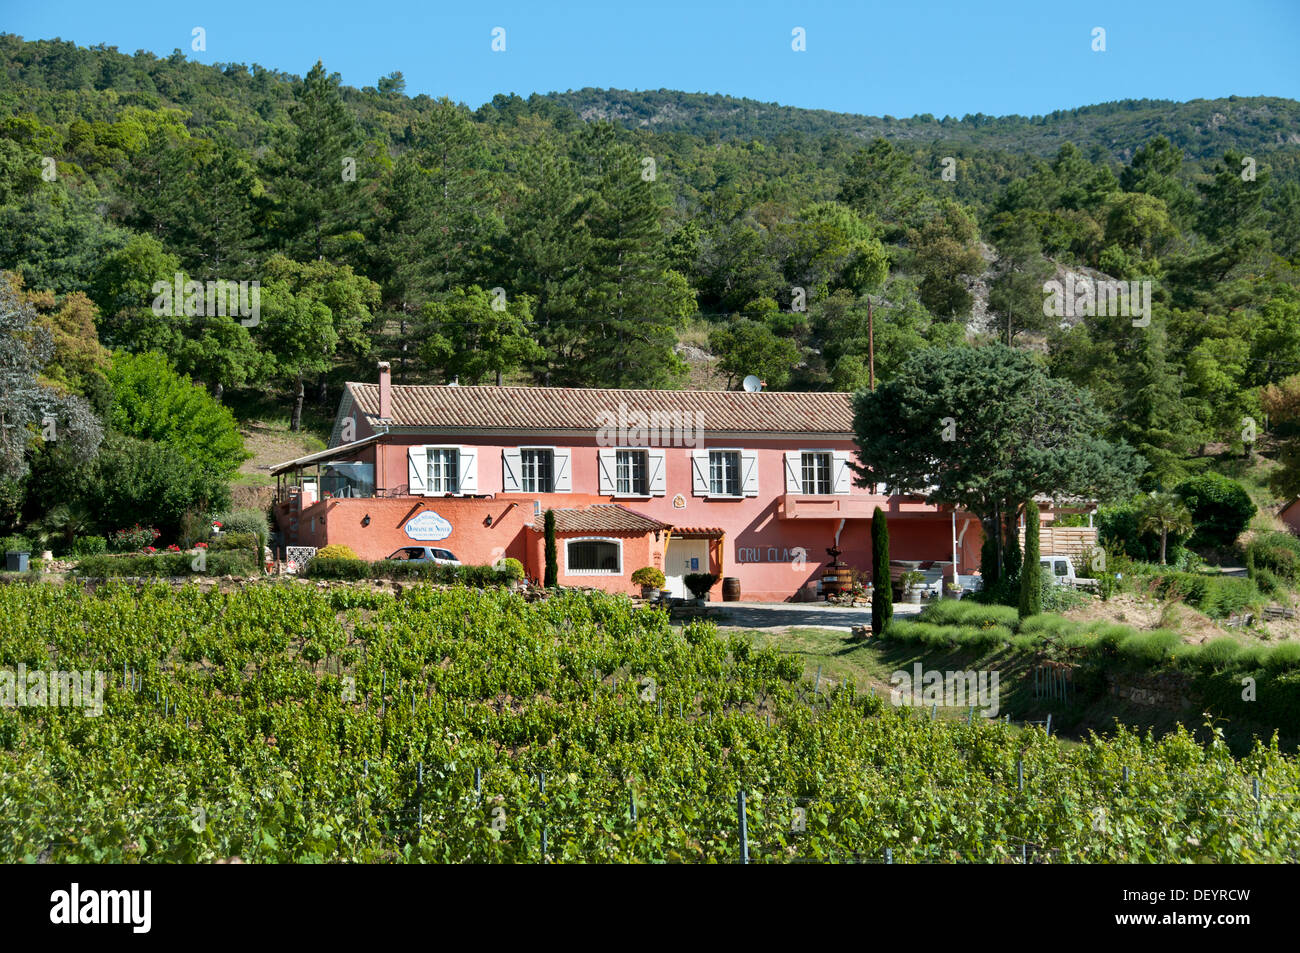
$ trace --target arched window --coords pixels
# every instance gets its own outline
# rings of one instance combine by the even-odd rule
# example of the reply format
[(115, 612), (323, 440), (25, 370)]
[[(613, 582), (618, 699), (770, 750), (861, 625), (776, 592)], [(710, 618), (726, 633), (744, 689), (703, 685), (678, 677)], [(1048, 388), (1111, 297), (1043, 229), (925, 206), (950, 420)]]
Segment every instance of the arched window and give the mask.
[(566, 573), (570, 575), (622, 575), (622, 541), (615, 539), (586, 538), (567, 540), (565, 545), (566, 557)]

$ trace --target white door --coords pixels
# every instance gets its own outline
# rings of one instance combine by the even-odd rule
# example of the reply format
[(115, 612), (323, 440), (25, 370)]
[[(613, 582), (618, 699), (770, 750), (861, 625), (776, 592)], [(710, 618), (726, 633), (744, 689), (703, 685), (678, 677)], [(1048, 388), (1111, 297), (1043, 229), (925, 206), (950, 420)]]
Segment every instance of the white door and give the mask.
[(665, 556), (665, 567), (666, 585), (674, 598), (694, 598), (686, 588), (684, 579), (687, 574), (710, 571), (708, 545), (708, 539), (670, 539)]

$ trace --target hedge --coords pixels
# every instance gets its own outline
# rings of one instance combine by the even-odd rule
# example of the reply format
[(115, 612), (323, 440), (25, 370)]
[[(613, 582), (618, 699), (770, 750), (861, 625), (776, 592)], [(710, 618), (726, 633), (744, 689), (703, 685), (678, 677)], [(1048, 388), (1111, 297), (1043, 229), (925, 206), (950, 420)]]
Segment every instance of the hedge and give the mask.
[(255, 553), (247, 550), (225, 551), (205, 555), (205, 570), (197, 573), (193, 568), (194, 553), (131, 554), (90, 556), (77, 560), (75, 574), (86, 577), (133, 576), (159, 576), (170, 577), (196, 575), (217, 575), (252, 576), (261, 574)]
[(354, 580), (382, 578), (389, 579), (411, 579), (451, 585), (460, 584), (477, 587), (505, 585), (516, 577), (509, 567), (496, 568), (489, 565), (452, 565), (404, 560), (381, 560), (373, 562), (339, 558), (323, 558), (315, 555), (300, 571), (300, 575), (311, 578)]

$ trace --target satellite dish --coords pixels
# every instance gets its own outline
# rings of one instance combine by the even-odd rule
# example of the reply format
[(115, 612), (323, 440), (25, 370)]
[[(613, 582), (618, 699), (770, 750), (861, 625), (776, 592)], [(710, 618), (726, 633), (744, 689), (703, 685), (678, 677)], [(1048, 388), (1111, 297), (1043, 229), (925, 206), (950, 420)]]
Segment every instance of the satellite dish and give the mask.
[(745, 391), (750, 392), (759, 392), (762, 388), (762, 382), (757, 376), (751, 374), (745, 378), (742, 385)]

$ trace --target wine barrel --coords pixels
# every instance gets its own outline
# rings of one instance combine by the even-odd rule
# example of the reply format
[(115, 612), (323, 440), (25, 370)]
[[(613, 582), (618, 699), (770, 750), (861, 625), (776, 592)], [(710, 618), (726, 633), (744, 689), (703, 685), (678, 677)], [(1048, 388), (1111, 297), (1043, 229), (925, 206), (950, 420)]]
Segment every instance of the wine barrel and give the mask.
[(739, 577), (724, 577), (722, 591), (723, 602), (735, 602), (740, 600), (741, 596), (741, 589)]
[(840, 567), (833, 566), (825, 570), (822, 577), (823, 591), (824, 595), (833, 595), (848, 592), (852, 586), (852, 569), (846, 566)]

